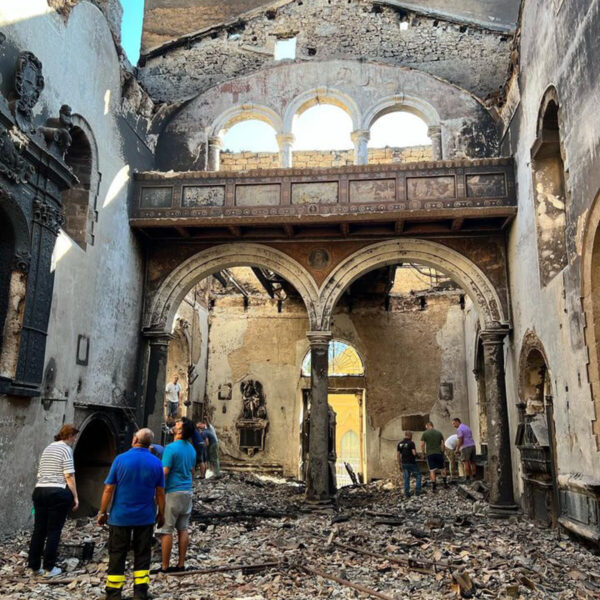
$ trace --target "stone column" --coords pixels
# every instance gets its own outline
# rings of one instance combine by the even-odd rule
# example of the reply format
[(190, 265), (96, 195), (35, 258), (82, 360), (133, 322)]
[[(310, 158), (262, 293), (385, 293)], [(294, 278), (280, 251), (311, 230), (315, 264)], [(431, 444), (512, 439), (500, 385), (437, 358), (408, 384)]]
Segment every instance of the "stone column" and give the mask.
[(488, 443), (488, 467), (490, 491), (490, 515), (497, 517), (507, 517), (518, 511), (514, 499), (511, 454), (510, 434), (505, 382), (503, 341), (508, 332), (506, 329), (482, 331), (480, 335), (484, 353), (485, 381), (487, 401)]
[(290, 133), (284, 133), (276, 135), (277, 142), (279, 146), (280, 165), (279, 166), (283, 168), (292, 168), (292, 151), (295, 138), (294, 134)]
[(154, 432), (155, 440), (160, 441), (161, 429), (164, 418), (164, 410), (165, 394), (167, 371), (166, 373), (169, 344), (173, 336), (162, 332), (144, 332), (150, 347), (146, 380), (146, 389), (143, 424)]
[(351, 138), (354, 145), (354, 165), (364, 165), (368, 164), (368, 144), (370, 137), (370, 130), (356, 130), (351, 133)]
[(221, 138), (217, 136), (210, 136), (208, 139), (207, 162), (207, 171), (218, 171), (220, 168), (220, 153), (222, 149), (223, 144)]
[(432, 157), (434, 161), (442, 160), (442, 141), (441, 126), (430, 126), (428, 129), (428, 135), (432, 142)]
[(309, 445), (308, 477), (306, 495), (306, 501), (314, 503), (325, 503), (330, 501), (328, 454), (328, 435), (329, 431), (328, 422), (328, 350), (331, 333), (322, 331), (312, 331), (307, 333), (311, 351), (311, 401)]

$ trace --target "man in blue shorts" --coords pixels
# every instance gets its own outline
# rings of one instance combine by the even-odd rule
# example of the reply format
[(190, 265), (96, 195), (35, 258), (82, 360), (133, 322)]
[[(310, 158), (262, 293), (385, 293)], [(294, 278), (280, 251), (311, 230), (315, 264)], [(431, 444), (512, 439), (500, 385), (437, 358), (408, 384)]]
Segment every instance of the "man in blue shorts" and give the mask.
[(422, 453), (426, 455), (433, 491), (436, 490), (437, 483), (436, 479), (438, 470), (442, 471), (444, 486), (448, 488), (444, 456), (444, 438), (442, 433), (434, 428), (433, 422), (429, 421), (426, 425), (426, 430), (422, 435), (420, 444)]

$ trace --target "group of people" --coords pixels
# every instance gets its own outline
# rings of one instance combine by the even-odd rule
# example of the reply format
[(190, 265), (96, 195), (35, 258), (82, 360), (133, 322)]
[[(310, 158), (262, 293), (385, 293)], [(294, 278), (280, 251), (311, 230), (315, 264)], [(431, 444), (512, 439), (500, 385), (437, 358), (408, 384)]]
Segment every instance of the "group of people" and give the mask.
[[(465, 479), (469, 484), (476, 475), (476, 466), (475, 459), (476, 449), (471, 429), (458, 418), (454, 418), (452, 422), (457, 434), (450, 436), (445, 441), (443, 434), (435, 428), (431, 420), (426, 424), (426, 428), (421, 437), (420, 445), (421, 455), (426, 459), (433, 491), (437, 490), (437, 472), (441, 471), (444, 487), (448, 486), (447, 478), (446, 459), (453, 466), (457, 457), (463, 462)], [(418, 454), (416, 446), (412, 439), (413, 431), (405, 431), (403, 440), (397, 444), (397, 460), (402, 471), (405, 496), (410, 498), (411, 494), (410, 488), (411, 476), (415, 477), (415, 495), (421, 495), (421, 471), (417, 461)]]
[[(99, 526), (109, 525), (108, 551), (109, 555), (106, 585), (106, 600), (119, 600), (125, 583), (125, 564), (128, 551), (132, 548), (134, 557), (133, 566), (134, 600), (147, 600), (150, 578), (151, 549), (156, 525), (161, 542), (161, 573), (185, 570), (185, 559), (189, 542), (188, 528), (193, 506), (193, 477), (196, 470), (199, 477), (205, 477), (207, 464), (211, 465), (215, 477), (220, 476), (218, 452), (218, 439), (213, 427), (209, 423), (202, 421), (196, 424), (184, 417), (176, 421), (172, 431), (175, 440), (164, 447), (153, 443), (155, 434), (148, 428), (139, 429), (133, 437), (131, 449), (115, 457), (106, 480), (96, 521)], [(37, 483), (33, 493), (35, 522), (29, 550), (28, 563), (33, 573), (52, 577), (61, 574), (61, 569), (56, 566), (58, 544), (67, 513), (79, 507), (72, 447), (79, 431), (72, 425), (64, 425), (41, 456)], [(178, 539), (178, 555), (176, 565), (170, 565), (175, 532)]]

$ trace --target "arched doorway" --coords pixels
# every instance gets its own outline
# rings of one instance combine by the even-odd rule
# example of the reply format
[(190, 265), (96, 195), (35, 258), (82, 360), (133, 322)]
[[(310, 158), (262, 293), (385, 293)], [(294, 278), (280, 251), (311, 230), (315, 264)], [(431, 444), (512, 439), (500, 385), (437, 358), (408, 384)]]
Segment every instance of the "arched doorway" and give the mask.
[[(504, 366), (504, 340), (509, 330), (506, 303), (501, 298), (498, 290), (483, 270), (465, 255), (443, 244), (427, 240), (406, 238), (392, 240), (366, 246), (345, 259), (329, 274), (320, 291), (320, 331), (329, 331), (334, 317), (334, 308), (352, 283), (369, 272), (391, 265), (410, 263), (433, 268), (449, 277), (468, 295), (476, 308), (481, 329), (480, 336), (483, 346), (488, 422), (488, 443), (487, 470), (490, 489), (490, 510), (496, 516), (512, 515), (517, 508), (514, 502), (510, 437)], [(442, 397), (442, 385), (440, 380), (440, 397)]]
[(114, 430), (110, 422), (104, 415), (94, 414), (85, 421), (82, 427), (74, 449), (76, 476), (80, 507), (75, 516), (90, 516), (96, 513), (99, 508), (104, 482), (117, 452), (117, 444)]
[(556, 436), (551, 378), (542, 344), (535, 334), (530, 331), (524, 337), (519, 364), (519, 423), (516, 439), (516, 444), (520, 451), (524, 492), (523, 502), (525, 510), (530, 517), (541, 523), (556, 527), (559, 513), (558, 489), (556, 467)]

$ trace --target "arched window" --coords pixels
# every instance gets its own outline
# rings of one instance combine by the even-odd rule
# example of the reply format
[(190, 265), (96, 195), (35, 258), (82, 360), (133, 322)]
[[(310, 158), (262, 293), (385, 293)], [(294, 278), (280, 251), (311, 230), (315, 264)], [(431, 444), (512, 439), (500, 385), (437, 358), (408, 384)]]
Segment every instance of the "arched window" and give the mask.
[[(97, 172), (95, 150), (86, 132), (82, 126), (74, 125), (71, 130), (72, 143), (64, 157), (66, 163), (79, 180), (74, 186), (62, 193), (62, 200), (65, 217), (63, 229), (81, 248), (85, 249), (87, 244), (94, 245), (94, 225), (97, 216), (95, 206), (99, 177)], [(72, 120), (77, 123), (76, 116)]]
[(559, 124), (559, 105), (556, 90), (552, 87), (546, 94), (542, 103), (538, 120), (537, 138), (531, 150), (533, 178), (533, 187), (536, 221), (539, 273), (541, 285), (546, 286), (567, 264), (567, 255), (565, 229), (566, 225), (566, 206), (567, 202), (564, 165), (561, 150), (561, 142)]
[(432, 160), (432, 141), (428, 134), (428, 125), (420, 117), (405, 111), (394, 111), (382, 115), (371, 125), (368, 145), (369, 151), (369, 164), (380, 164), (400, 162), (415, 162)]
[(263, 121), (256, 119), (249, 119), (244, 121), (236, 123), (229, 128), (221, 131), (222, 139), (223, 152), (230, 152), (234, 153), (245, 152), (278, 152), (278, 148), (275, 129), (270, 125)]
[(354, 164), (354, 157), (353, 144), (351, 136), (353, 126), (351, 117), (342, 108), (329, 104), (318, 104), (296, 114), (293, 121), (292, 132), (294, 137), (293, 148), (293, 166), (300, 168), (326, 167), (350, 165)]
[[(355, 348), (343, 341), (339, 340), (332, 340), (329, 344), (328, 355), (329, 359), (328, 377), (359, 376), (364, 375), (364, 368), (362, 360)], [(302, 376), (306, 377), (310, 377), (311, 373), (311, 354), (309, 350), (304, 359), (302, 365)]]

